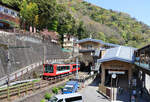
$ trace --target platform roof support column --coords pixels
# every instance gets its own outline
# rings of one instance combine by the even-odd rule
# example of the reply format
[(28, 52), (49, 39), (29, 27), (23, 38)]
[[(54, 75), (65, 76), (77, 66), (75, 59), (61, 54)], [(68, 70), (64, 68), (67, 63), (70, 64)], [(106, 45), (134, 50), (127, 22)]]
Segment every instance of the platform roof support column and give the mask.
[(102, 70), (101, 77), (101, 84), (104, 85), (105, 81), (105, 67), (102, 66)]

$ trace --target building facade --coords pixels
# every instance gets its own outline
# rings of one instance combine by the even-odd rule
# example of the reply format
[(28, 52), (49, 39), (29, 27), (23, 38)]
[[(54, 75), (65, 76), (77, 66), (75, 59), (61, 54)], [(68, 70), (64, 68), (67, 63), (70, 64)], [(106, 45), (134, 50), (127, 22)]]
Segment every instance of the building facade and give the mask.
[(77, 37), (75, 37), (71, 35), (64, 35), (64, 40), (63, 45), (64, 49), (72, 50), (70, 51), (77, 50), (75, 49), (74, 48), (75, 42), (78, 40)]
[(18, 15), (19, 17), (19, 12), (6, 5), (2, 3), (0, 3), (0, 28), (6, 29), (16, 27), (19, 25), (19, 18)]
[(102, 58), (98, 60), (98, 63), (101, 63), (101, 84), (105, 86), (111, 86), (112, 74), (115, 74), (116, 76), (116, 77), (113, 83), (115, 84), (112, 86), (125, 88), (127, 89), (129, 88), (132, 77), (132, 72), (134, 69), (134, 63), (133, 65), (134, 59), (134, 48), (121, 46), (120, 47), (112, 48), (107, 50), (105, 54)]
[(145, 46), (136, 50), (135, 53), (135, 61), (134, 63), (137, 70), (136, 77), (137, 75), (138, 79), (137, 77), (138, 87), (141, 87), (144, 93), (143, 92), (143, 96), (146, 96), (147, 99), (150, 99), (149, 94), (150, 96), (150, 45), (146, 45), (148, 46)]
[(80, 61), (84, 63), (88, 70), (89, 68), (90, 72), (92, 70), (97, 71), (95, 70), (99, 70), (100, 64), (97, 63), (97, 59), (103, 58), (102, 57), (105, 53), (107, 49), (119, 46), (119, 45), (114, 44), (106, 43), (101, 40), (93, 39), (89, 38), (85, 38), (87, 39), (84, 39), (77, 41), (77, 43), (79, 47), (79, 53), (81, 54)]

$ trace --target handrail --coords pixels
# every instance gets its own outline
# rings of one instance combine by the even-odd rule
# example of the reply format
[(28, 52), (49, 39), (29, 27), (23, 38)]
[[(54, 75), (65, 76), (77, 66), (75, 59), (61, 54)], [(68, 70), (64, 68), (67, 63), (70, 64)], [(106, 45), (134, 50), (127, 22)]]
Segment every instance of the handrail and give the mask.
[[(26, 73), (31, 70), (38, 67), (38, 66), (42, 65), (42, 61), (38, 62), (32, 64), (20, 69), (21, 70), (18, 70), (10, 74), (10, 78), (9, 76), (10, 81), (14, 80)], [(2, 85), (6, 83), (8, 79), (7, 75), (6, 77), (5, 75), (4, 77), (0, 78), (0, 85)], [(64, 61), (64, 59), (50, 59), (45, 61), (48, 63), (51, 62), (59, 62), (57, 61), (61, 62), (59, 61)]]

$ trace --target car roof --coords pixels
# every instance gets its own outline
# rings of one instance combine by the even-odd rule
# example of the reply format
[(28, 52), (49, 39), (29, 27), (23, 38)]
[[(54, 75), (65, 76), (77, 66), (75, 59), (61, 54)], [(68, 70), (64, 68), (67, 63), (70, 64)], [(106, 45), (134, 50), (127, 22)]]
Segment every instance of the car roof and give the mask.
[(70, 93), (68, 94), (64, 94), (56, 95), (55, 97), (59, 99), (67, 98), (80, 96), (82, 95), (78, 93)]
[(76, 81), (69, 81), (65, 84), (69, 85), (72, 84), (70, 85), (75, 84), (78, 82)]

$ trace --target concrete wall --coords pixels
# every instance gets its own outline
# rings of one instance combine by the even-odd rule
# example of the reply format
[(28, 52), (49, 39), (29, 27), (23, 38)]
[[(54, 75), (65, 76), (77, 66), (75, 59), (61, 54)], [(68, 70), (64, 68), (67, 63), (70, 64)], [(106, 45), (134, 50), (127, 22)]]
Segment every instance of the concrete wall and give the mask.
[(46, 40), (44, 44), (42, 41), (43, 40), (32, 36), (26, 35), (13, 35), (13, 34), (8, 36), (0, 33), (0, 67), (0, 78), (7, 74), (7, 48), (6, 50), (4, 46), (7, 45), (8, 39), (10, 39), (10, 46), (30, 46), (30, 48), (11, 48), (10, 51), (10, 56), (11, 66), (9, 72), (10, 73), (15, 72), (13, 71), (19, 70), (19, 69), (27, 66), (33, 63), (39, 62), (43, 60), (44, 56), (44, 49), (43, 51), (44, 45), (46, 46), (46, 50), (45, 53), (46, 59), (50, 59), (59, 58), (57, 59), (68, 57), (64, 55), (64, 54), (61, 50), (60, 46), (58, 44), (47, 41)]

